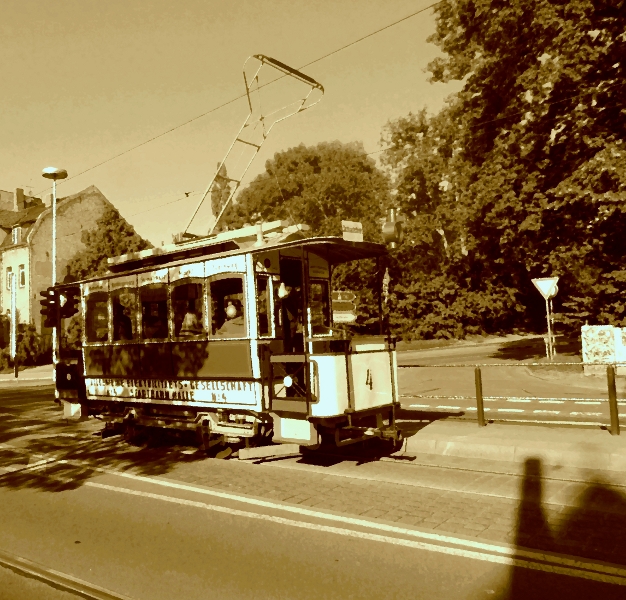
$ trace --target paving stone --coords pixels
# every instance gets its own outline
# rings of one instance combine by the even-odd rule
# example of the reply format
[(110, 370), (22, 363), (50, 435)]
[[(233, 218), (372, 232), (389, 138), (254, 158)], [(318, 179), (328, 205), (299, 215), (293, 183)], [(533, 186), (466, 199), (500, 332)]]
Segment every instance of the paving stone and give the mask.
[(387, 511), (375, 508), (369, 510), (364, 513), (362, 513), (363, 515), (364, 516), (376, 518), (384, 518), (388, 514)]
[(466, 522), (462, 523), (464, 528), (475, 531), (483, 531), (487, 528), (481, 524), (469, 522)]
[(409, 516), (405, 516), (398, 519), (397, 522), (399, 524), (413, 525), (421, 521), (418, 517)]

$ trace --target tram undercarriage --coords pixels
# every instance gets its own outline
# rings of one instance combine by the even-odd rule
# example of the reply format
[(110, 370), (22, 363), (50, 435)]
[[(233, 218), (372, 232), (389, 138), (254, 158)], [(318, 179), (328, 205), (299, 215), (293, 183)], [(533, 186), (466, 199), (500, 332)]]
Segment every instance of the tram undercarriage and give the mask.
[[(275, 431), (272, 416), (251, 411), (242, 413), (225, 410), (214, 411), (192, 410), (159, 410), (149, 406), (139, 406), (112, 401), (106, 404), (89, 406), (89, 411), (105, 423), (105, 436), (120, 432), (127, 441), (135, 441), (150, 431), (170, 431), (194, 433), (200, 451), (210, 453), (225, 447), (263, 448), (263, 455), (270, 455), (273, 448), (278, 454), (282, 445), (273, 443)], [(328, 418), (312, 419), (311, 424), (315, 431), (315, 443), (296, 444), (310, 451), (322, 449), (327, 450), (369, 441), (377, 438), (389, 442), (390, 452), (402, 449), (403, 436), (395, 421), (396, 404), (391, 404), (367, 411)]]

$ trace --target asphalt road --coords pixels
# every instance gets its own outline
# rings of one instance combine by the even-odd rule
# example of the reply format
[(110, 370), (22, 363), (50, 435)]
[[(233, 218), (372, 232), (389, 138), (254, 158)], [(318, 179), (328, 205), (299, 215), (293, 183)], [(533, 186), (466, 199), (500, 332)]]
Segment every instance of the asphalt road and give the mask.
[(278, 503), (258, 502), (234, 493), (227, 498), (205, 495), (200, 488), (163, 487), (141, 479), (111, 474), (95, 474), (86, 484), (72, 489), (72, 467), (68, 466), (43, 475), (69, 482), (67, 490), (45, 491), (45, 486), (0, 490), (2, 543), (1, 549), (136, 600), (228, 598), (289, 598), (298, 599), (339, 598), (552, 598), (558, 594), (573, 598), (619, 598), (623, 588), (587, 579), (587, 572), (559, 563), (546, 565), (545, 558), (532, 560), (502, 556), (487, 546), (462, 547), (460, 537), (425, 541), (407, 527), (369, 528), (366, 520), (336, 517), (331, 522), (306, 509), (284, 512)]
[[(416, 485), (385, 482), (396, 477), (403, 466), (372, 462), (363, 470), (359, 462), (342, 461), (338, 468), (284, 462), (281, 468), (230, 461), (196, 460), (185, 462), (185, 453), (175, 444), (149, 448), (129, 446), (118, 437), (103, 440), (96, 435), (101, 427), (97, 422), (66, 423), (51, 400), (50, 390), (0, 391), (0, 553), (31, 561), (49, 570), (137, 600), (213, 598), (507, 598), (624, 598), (626, 571), (593, 561), (622, 527), (614, 521), (606, 522), (607, 536), (589, 548), (589, 559), (521, 550), (517, 541), (543, 539), (536, 527), (542, 509), (534, 491), (525, 497), (523, 484), (519, 508), (514, 494), (497, 499), (503, 488), (501, 477), (467, 495), (468, 471), (437, 471), (410, 471)], [(0, 572), (13, 596), (0, 592), (1, 599), (32, 593), (34, 583), (5, 570)], [(568, 549), (575, 540), (582, 553), (585, 539), (592, 537), (577, 524), (578, 537), (572, 538), (571, 525), (567, 532)], [(509, 542), (482, 541), (473, 537), (479, 528), (485, 536), (500, 534), (499, 526)], [(59, 590), (49, 591), (51, 600), (61, 599)], [(507, 482), (509, 491), (519, 489), (515, 481)], [(565, 515), (554, 513), (560, 523)]]

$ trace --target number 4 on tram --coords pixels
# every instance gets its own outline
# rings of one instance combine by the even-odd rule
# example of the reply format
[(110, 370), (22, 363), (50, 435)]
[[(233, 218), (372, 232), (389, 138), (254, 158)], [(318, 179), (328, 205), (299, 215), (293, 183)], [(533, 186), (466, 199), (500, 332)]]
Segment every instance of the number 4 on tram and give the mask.
[(82, 340), (72, 351), (64, 342), (63, 327), (58, 327), (60, 354), (56, 361), (57, 398), (112, 423), (123, 424), (130, 432), (141, 426), (196, 430), (206, 449), (216, 444), (245, 442), (248, 447), (273, 441), (317, 448), (323, 440), (340, 446), (379, 436), (400, 446), (402, 438), (395, 421), (398, 398), (395, 344), (389, 336), (350, 337), (332, 329), (331, 278), (333, 267), (351, 261), (381, 257), (387, 252), (384, 245), (332, 237), (306, 237), (306, 226), (290, 226), (278, 221), (109, 259), (108, 275), (57, 287), (61, 293), (80, 290), (81, 306), (79, 317)]

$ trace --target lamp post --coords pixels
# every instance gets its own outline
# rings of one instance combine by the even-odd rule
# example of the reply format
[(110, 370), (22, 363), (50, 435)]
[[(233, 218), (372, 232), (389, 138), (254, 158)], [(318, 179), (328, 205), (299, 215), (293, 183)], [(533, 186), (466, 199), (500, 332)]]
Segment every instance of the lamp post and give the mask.
[(16, 274), (11, 271), (9, 279), (10, 279), (11, 301), (11, 324), (10, 335), (10, 355), (14, 365), (14, 376), (18, 378), (17, 349), (17, 312), (16, 305), (17, 307), (16, 298)]
[[(65, 179), (68, 175), (66, 170), (53, 167), (45, 167), (42, 172), (42, 177), (53, 180), (52, 211), (52, 286), (56, 285), (57, 280), (56, 275), (56, 189), (56, 182), (61, 179)], [(53, 364), (56, 364), (57, 352), (57, 332), (55, 326), (52, 333), (52, 352)]]

